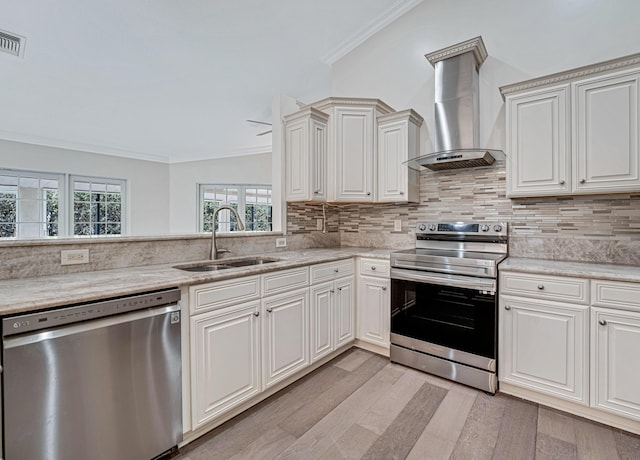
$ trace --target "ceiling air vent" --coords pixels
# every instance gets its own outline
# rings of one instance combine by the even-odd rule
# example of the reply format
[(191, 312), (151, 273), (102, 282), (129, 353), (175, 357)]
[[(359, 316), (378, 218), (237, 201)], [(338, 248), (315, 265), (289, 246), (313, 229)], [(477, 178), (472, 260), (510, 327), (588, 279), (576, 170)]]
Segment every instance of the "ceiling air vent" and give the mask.
[(24, 44), (25, 38), (2, 30), (0, 30), (0, 51), (17, 56), (21, 56), (24, 48)]

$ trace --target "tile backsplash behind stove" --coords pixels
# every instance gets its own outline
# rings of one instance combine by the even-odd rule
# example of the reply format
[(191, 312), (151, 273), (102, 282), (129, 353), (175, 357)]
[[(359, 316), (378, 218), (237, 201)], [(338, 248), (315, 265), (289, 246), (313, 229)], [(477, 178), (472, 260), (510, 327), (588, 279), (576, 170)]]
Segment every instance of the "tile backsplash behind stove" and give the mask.
[[(640, 194), (622, 195), (506, 199), (505, 161), (497, 161), (494, 165), (485, 167), (434, 172), (426, 170), (420, 174), (420, 203), (407, 205), (352, 205), (328, 206), (328, 232), (339, 232), (341, 246), (388, 247), (411, 247), (416, 243), (413, 230), (419, 220), (449, 221), (484, 220), (509, 222), (509, 251), (512, 256), (588, 262), (640, 265)], [(288, 230), (293, 233), (313, 231), (317, 217), (322, 217), (322, 205), (288, 204)], [(393, 232), (393, 222), (396, 218), (402, 220), (402, 232)]]

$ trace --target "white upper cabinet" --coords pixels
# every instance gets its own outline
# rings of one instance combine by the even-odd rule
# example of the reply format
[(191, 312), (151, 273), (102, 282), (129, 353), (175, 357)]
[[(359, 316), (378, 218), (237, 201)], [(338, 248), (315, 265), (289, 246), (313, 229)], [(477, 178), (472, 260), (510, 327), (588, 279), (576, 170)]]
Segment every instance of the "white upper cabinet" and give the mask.
[(418, 174), (402, 163), (419, 154), (419, 129), (423, 119), (412, 110), (397, 112), (378, 99), (328, 98), (312, 104), (297, 112), (285, 117), (285, 177), (287, 201), (370, 202), (398, 202), (419, 201)]
[(500, 88), (506, 100), (507, 196), (513, 197), (640, 192), (639, 115), (639, 90), (640, 69), (637, 64), (640, 55), (636, 55)]
[(310, 107), (285, 118), (285, 166), (286, 201), (327, 201), (327, 150), (328, 136), (327, 127), (328, 115)]
[(410, 109), (405, 111), (384, 115), (378, 118), (378, 147), (377, 202), (401, 202), (405, 201), (414, 202), (419, 202), (419, 172), (402, 163), (419, 156), (419, 128), (424, 120), (414, 111)]
[(570, 194), (570, 140), (567, 135), (569, 123), (567, 105), (569, 86), (563, 86), (530, 92), (507, 98), (506, 114), (508, 122), (507, 139), (508, 152), (507, 163), (507, 187), (509, 196), (547, 195)]
[(638, 149), (639, 134), (638, 119), (639, 112), (638, 85), (640, 77), (640, 69), (632, 72), (614, 74), (573, 83), (573, 96), (574, 156), (576, 164), (574, 170), (574, 188), (577, 193), (599, 193), (640, 190), (640, 165)]

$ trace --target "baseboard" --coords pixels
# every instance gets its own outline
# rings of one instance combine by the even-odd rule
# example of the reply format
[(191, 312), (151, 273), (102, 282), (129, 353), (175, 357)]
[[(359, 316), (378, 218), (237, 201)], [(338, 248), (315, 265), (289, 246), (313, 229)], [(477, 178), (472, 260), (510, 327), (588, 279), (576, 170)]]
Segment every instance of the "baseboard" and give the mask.
[(386, 347), (357, 339), (356, 338), (354, 345), (359, 348), (364, 349), (383, 356), (388, 357), (390, 356), (390, 350), (389, 346)]

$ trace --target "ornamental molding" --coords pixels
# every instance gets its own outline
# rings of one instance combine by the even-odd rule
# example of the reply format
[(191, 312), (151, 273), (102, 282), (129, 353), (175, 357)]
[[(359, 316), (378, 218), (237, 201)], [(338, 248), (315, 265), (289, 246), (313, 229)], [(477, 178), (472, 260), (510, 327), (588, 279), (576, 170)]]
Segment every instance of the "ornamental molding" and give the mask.
[(336, 107), (361, 107), (374, 108), (381, 114), (385, 114), (395, 112), (393, 108), (379, 99), (365, 98), (330, 97), (315, 102), (304, 107), (310, 106), (319, 110), (325, 111), (330, 110)]
[(387, 114), (381, 116), (376, 119), (380, 123), (384, 122), (384, 123), (396, 121), (405, 121), (407, 120), (413, 123), (419, 127), (421, 126), (424, 120), (423, 117), (412, 109), (409, 109), (401, 111)]
[(500, 87), (499, 89), (503, 99), (507, 96), (519, 92), (536, 88), (541, 88), (562, 83), (568, 83), (588, 77), (600, 74), (624, 69), (635, 66), (640, 65), (640, 53), (635, 54), (569, 70), (542, 77), (536, 78), (513, 84)]
[(329, 115), (315, 108), (310, 106), (306, 106), (306, 107), (292, 114), (283, 117), (284, 121), (287, 123), (301, 119), (308, 118), (327, 123)]
[(479, 36), (463, 42), (426, 54), (425, 57), (434, 67), (437, 62), (457, 56), (469, 52), (473, 52), (477, 65), (479, 68), (488, 56), (487, 51), (481, 36)]

